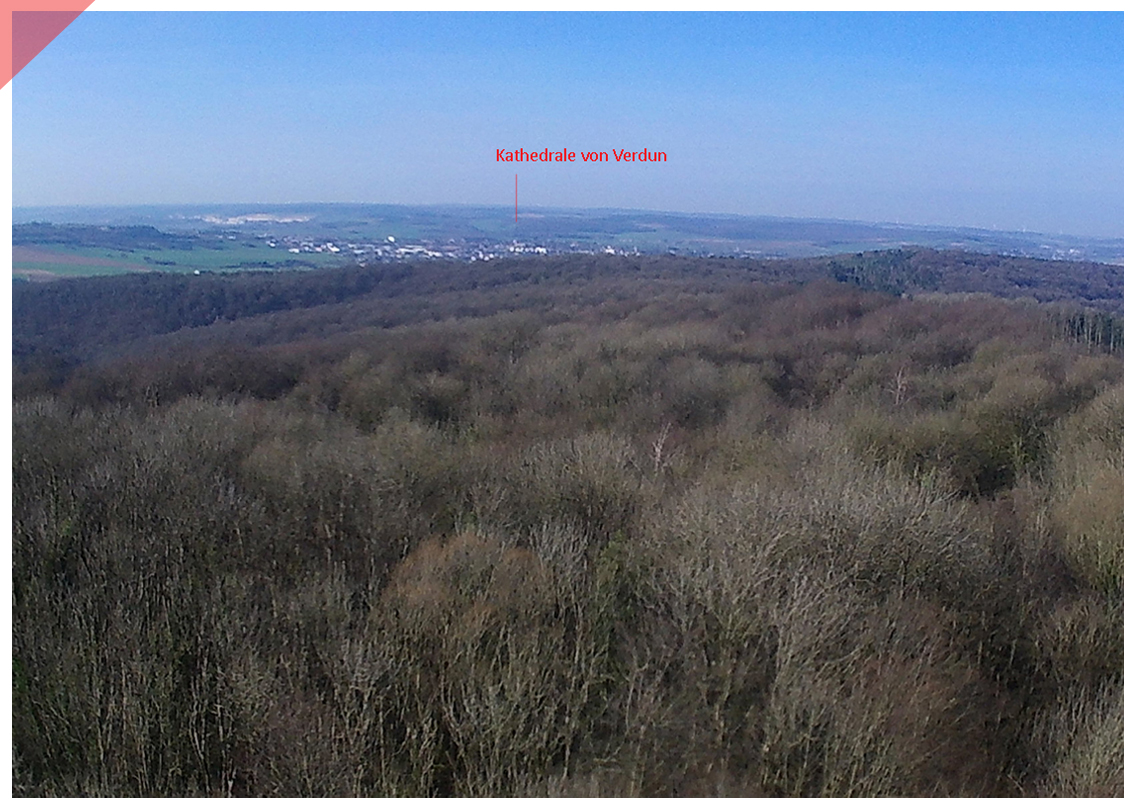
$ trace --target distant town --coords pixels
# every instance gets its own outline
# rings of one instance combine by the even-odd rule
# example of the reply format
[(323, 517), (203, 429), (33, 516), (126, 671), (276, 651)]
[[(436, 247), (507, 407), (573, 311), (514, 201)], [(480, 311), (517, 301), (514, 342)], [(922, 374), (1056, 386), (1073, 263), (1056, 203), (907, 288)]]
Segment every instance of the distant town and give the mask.
[(619, 256), (668, 255), (707, 258), (775, 259), (841, 255), (916, 246), (1005, 256), (1123, 264), (1123, 238), (1103, 238), (903, 224), (599, 209), (532, 209), (513, 220), (513, 210), (500, 207), (308, 203), (280, 205), (143, 206), (127, 207), (16, 208), (13, 212), (13, 264), (17, 276), (39, 281), (68, 276), (163, 270), (170, 272), (226, 272), (265, 269), (319, 268), (350, 263), (361, 265), (421, 261), (487, 262), (502, 258), (573, 254)]
[[(667, 254), (705, 257), (770, 259), (791, 257), (795, 251), (747, 249), (737, 246), (726, 246), (710, 249), (703, 245), (685, 245), (660, 248), (654, 244), (645, 248), (607, 244), (549, 241), (545, 243), (516, 240), (501, 242), (486, 240), (438, 240), (420, 239), (404, 242), (391, 235), (380, 241), (356, 242), (258, 234), (256, 238), (269, 248), (284, 250), (291, 254), (331, 254), (354, 259), (360, 265), (423, 259), (437, 259), (473, 262), (525, 255), (551, 255), (574, 254), (634, 256)], [(1079, 261), (1087, 258), (1088, 251), (1078, 248), (1042, 244), (1027, 250), (1001, 250), (1001, 254), (1058, 260)]]
[[(344, 257), (352, 257), (360, 264), (395, 261), (422, 258), (474, 261), (486, 261), (510, 255), (544, 255), (554, 252), (579, 252), (549, 250), (547, 246), (527, 244), (515, 240), (508, 244), (468, 243), (457, 243), (454, 239), (438, 245), (430, 240), (421, 240), (417, 243), (400, 244), (395, 236), (387, 236), (384, 241), (359, 243), (349, 242), (322, 241), (292, 237), (274, 237), (262, 234), (257, 236), (267, 247), (283, 249), (292, 254), (339, 254)], [(608, 248), (604, 252), (614, 253), (614, 248)]]

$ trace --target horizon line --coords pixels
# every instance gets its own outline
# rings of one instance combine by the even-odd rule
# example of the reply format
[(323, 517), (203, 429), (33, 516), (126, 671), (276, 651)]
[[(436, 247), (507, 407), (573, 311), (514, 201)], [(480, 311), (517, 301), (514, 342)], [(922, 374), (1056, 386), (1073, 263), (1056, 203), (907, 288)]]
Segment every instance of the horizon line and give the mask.
[[(1079, 238), (1084, 239), (1124, 241), (1124, 235), (1106, 236), (1061, 232), (1040, 231), (1025, 229), (1006, 229), (982, 226), (921, 223), (811, 216), (795, 216), (771, 214), (746, 214), (727, 212), (697, 212), (639, 208), (552, 206), (530, 205), (527, 209), (542, 211), (636, 213), (687, 217), (751, 219), (880, 226), (910, 229), (923, 229), (947, 231), (972, 231), (1003, 234), (1022, 234)], [(13, 213), (22, 209), (120, 209), (143, 208), (204, 208), (212, 206), (251, 207), (353, 206), (389, 207), (410, 209), (419, 208), (468, 208), (497, 209), (511, 213), (513, 206), (484, 203), (397, 203), (346, 201), (321, 202), (308, 200), (296, 202), (221, 202), (77, 204), (12, 205)]]

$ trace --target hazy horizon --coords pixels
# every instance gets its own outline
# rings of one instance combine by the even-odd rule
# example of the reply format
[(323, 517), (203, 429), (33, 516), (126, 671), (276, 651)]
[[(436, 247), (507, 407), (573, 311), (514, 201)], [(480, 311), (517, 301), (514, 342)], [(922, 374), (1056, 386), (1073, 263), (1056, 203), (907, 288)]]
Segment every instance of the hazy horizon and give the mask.
[[(698, 215), (828, 220), (1117, 238), (1123, 235), (1123, 14), (842, 13), (200, 13), (88, 11), (13, 80), (13, 202), (16, 208), (249, 205), (467, 205), (511, 208), (517, 172), (520, 208), (636, 210)], [(501, 163), (495, 150), (545, 148), (571, 150), (665, 150), (666, 163)]]
[[(986, 228), (945, 223), (909, 222), (855, 219), (847, 217), (795, 217), (770, 214), (745, 214), (721, 211), (682, 211), (667, 209), (600, 206), (585, 207), (575, 206), (533, 205), (519, 211), (519, 218), (541, 212), (650, 214), (680, 217), (688, 217), (786, 220), (793, 222), (838, 223), (908, 230), (949, 231), (986, 231), (994, 233), (1054, 236), (1092, 240), (1123, 240), (1125, 235), (1097, 236), (1076, 233), (1000, 228)], [(247, 215), (269, 212), (273, 208), (333, 207), (338, 206), (456, 209), (497, 209), (511, 219), (513, 206), (490, 203), (393, 203), (377, 201), (303, 201), (264, 202), (221, 201), (213, 202), (153, 203), (98, 205), (13, 205), (14, 223), (34, 222), (35, 215), (17, 216), (20, 212), (61, 211), (109, 211), (152, 208), (187, 209), (248, 209), (240, 214)]]

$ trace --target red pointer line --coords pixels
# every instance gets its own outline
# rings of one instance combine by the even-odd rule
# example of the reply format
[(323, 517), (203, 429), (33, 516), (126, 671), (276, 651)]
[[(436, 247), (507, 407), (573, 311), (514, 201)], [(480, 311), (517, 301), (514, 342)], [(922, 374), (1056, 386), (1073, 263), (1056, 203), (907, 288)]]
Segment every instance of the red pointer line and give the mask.
[(516, 174), (515, 179), (516, 192), (515, 195), (516, 204), (515, 211), (515, 220), (518, 224), (518, 174)]

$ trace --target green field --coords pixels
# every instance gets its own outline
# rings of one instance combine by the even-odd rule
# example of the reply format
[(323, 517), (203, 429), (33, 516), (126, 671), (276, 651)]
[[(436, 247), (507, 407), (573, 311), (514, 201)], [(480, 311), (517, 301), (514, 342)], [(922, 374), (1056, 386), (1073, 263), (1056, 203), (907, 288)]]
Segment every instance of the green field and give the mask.
[(79, 277), (117, 275), (132, 271), (128, 268), (103, 265), (94, 265), (79, 263), (13, 262), (13, 277), (33, 280), (45, 273), (63, 277)]
[(339, 254), (308, 253), (294, 254), (281, 247), (276, 248), (244, 242), (218, 242), (213, 245), (191, 249), (144, 249), (118, 250), (105, 248), (55, 245), (26, 246), (36, 254), (31, 260), (21, 260), (19, 252), (14, 255), (13, 276), (25, 278), (42, 278), (43, 273), (64, 277), (103, 276), (134, 272), (230, 272), (256, 270), (274, 270), (301, 267), (318, 268), (342, 265), (350, 261), (350, 257)]

